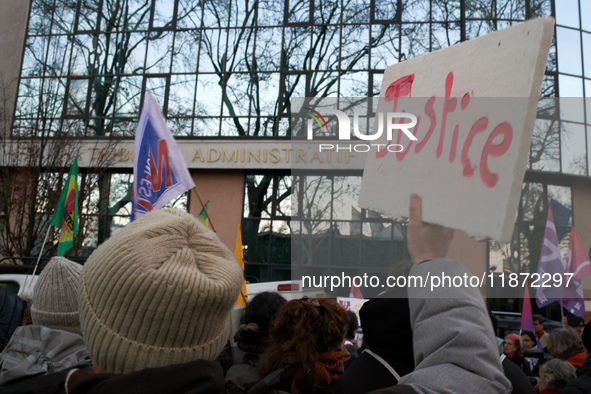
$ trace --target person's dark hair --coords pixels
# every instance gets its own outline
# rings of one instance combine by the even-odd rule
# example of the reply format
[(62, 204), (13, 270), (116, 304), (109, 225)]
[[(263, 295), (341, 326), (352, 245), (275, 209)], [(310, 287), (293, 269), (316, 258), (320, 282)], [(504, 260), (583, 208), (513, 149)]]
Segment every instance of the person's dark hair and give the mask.
[(588, 322), (585, 326), (585, 327), (581, 336), (582, 341), (583, 345), (587, 350), (587, 351), (591, 353), (591, 322)]
[(354, 339), (355, 335), (356, 332), (359, 326), (357, 316), (354, 312), (350, 311), (346, 311), (347, 315), (349, 319), (348, 327), (346, 335), (346, 338), (350, 340)]
[(537, 344), (537, 340), (536, 336), (533, 332), (527, 331), (523, 331), (521, 335), (522, 335), (522, 337), (526, 336), (530, 338), (533, 342), (534, 346), (538, 345)]
[(263, 292), (254, 297), (245, 309), (239, 330), (235, 334), (234, 338), (240, 348), (245, 351), (251, 353), (262, 353), (270, 343), (270, 326), (272, 321), (276, 316), (283, 305), (287, 302), (284, 297), (276, 293), (268, 292)]
[(555, 358), (566, 359), (576, 354), (584, 351), (583, 344), (578, 334), (573, 330), (569, 328), (554, 329), (549, 335), (548, 346), (549, 351)]
[(348, 320), (345, 310), (333, 299), (298, 299), (287, 302), (281, 309), (271, 326), (272, 343), (262, 356), (259, 366), (260, 376), (264, 377), (279, 369), (283, 369), (283, 375), (293, 394), (313, 392), (315, 388), (330, 382), (330, 373), (327, 380), (327, 371), (324, 365), (320, 360), (322, 354), (331, 351), (340, 351), (347, 330)]
[(538, 314), (533, 314), (532, 319), (533, 321), (537, 321), (541, 324), (544, 324), (544, 319), (542, 315)]
[(567, 318), (567, 325), (573, 327), (583, 327), (585, 324), (585, 322), (583, 318), (576, 315), (572, 315)]

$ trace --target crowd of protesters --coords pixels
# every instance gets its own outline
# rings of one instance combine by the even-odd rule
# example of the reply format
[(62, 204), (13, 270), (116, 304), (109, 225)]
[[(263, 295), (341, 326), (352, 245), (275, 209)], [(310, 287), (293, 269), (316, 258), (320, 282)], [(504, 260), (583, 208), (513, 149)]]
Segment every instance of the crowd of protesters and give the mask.
[[(536, 332), (524, 331), (520, 335), (511, 333), (504, 338), (502, 357), (510, 361), (519, 368), (520, 373), (528, 377), (536, 391), (543, 393), (591, 393), (591, 322), (586, 327), (583, 320), (577, 316), (568, 318), (569, 323), (576, 322), (576, 325), (570, 323), (564, 328), (558, 328), (549, 333), (544, 330), (544, 318), (540, 315), (533, 315), (534, 325)], [(522, 388), (519, 392), (524, 392)]]
[[(187, 212), (163, 208), (140, 217), (97, 248), (83, 267), (62, 257), (53, 258), (40, 274), (31, 300), (22, 300), (7, 290), (0, 288), (0, 393), (250, 393), (494, 393), (591, 393), (591, 325), (571, 317), (566, 328), (545, 332), (543, 317), (534, 314), (534, 332), (511, 333), (498, 343), (492, 319), (478, 290), (468, 287), (431, 289), (407, 288), (392, 290), (384, 297), (367, 301), (357, 315), (347, 312), (333, 299), (298, 299), (287, 301), (276, 293), (262, 293), (251, 299), (244, 311), (238, 330), (232, 336), (242, 353), (227, 365), (221, 361), (229, 347), (231, 311), (241, 289), (242, 273), (232, 254), (214, 233)], [(412, 260), (405, 272), (419, 277), (441, 273), (461, 275), (467, 272), (461, 262), (445, 259), (454, 231), (422, 222), (421, 197), (411, 195), (407, 243)], [(355, 342), (355, 333), (360, 325), (364, 333), (363, 344)]]

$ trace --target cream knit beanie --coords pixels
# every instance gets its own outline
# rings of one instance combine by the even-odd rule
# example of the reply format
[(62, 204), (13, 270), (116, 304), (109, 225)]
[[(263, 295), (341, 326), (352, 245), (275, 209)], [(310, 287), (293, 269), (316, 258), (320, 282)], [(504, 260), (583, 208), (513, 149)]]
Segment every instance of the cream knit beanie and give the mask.
[(214, 233), (188, 213), (172, 209), (160, 209), (146, 214), (124, 228), (96, 249), (84, 266), (79, 295), (82, 331), (94, 363), (109, 373), (124, 374), (151, 367), (158, 367), (182, 363), (200, 359), (215, 360), (228, 339), (230, 311), (239, 294), (243, 277), (241, 269), (233, 255)]
[(80, 322), (78, 308), (78, 290), (80, 278), (82, 271), (82, 265), (71, 261), (63, 257), (53, 257), (45, 267), (39, 277), (35, 285), (31, 308), (31, 316), (33, 324), (43, 326), (54, 329), (59, 329), (69, 331), (80, 335)]

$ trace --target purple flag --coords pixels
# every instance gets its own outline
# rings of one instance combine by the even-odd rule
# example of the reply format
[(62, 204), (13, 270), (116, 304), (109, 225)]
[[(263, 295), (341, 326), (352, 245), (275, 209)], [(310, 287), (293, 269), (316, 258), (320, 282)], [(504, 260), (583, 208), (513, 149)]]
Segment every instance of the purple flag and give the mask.
[(581, 279), (591, 274), (591, 264), (588, 258), (577, 233), (573, 225), (571, 232), (568, 249), (565, 259), (566, 266), (565, 273), (573, 273), (571, 278), (569, 274), (564, 276), (565, 285), (564, 306), (572, 313), (581, 317), (585, 311), (582, 284)]
[[(548, 213), (546, 227), (544, 235), (543, 244), (538, 267), (539, 281), (537, 282), (541, 285), (550, 278), (549, 283), (553, 283), (552, 275), (559, 273), (561, 276), (564, 272), (556, 231), (553, 218), (552, 208), (550, 204), (548, 208)], [(562, 286), (558, 287), (537, 287), (536, 303), (539, 308), (541, 308), (559, 300), (564, 297), (564, 292)]]
[(152, 95), (147, 92), (135, 137), (134, 178), (132, 204), (132, 221), (153, 210), (161, 208), (167, 203), (195, 186), (172, 134), (166, 124), (164, 117)]

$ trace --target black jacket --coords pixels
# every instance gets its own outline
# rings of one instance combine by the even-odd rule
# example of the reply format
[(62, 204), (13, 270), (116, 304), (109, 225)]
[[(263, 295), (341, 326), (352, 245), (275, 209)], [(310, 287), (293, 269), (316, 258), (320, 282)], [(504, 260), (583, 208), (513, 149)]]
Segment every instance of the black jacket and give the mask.
[[(380, 357), (395, 370), (400, 377), (414, 371), (413, 335), (411, 327), (409, 306), (406, 289), (392, 289), (388, 295), (392, 298), (380, 298), (367, 301), (359, 312), (364, 333), (364, 342), (373, 353)], [(363, 394), (379, 389), (396, 385), (398, 380), (384, 365), (373, 356), (366, 352), (357, 357), (345, 371), (337, 382), (335, 388), (335, 394)]]
[[(72, 367), (58, 372), (37, 376), (27, 378), (12, 384), (0, 387), (0, 394), (65, 394), (65, 389), (64, 385), (66, 377), (69, 371), (77, 367)], [(84, 365), (80, 365), (76, 368), (92, 371), (92, 365), (90, 362)]]
[[(335, 393), (342, 394), (364, 394), (379, 389), (396, 385), (398, 381), (388, 370), (388, 369), (372, 356), (367, 353), (362, 353), (351, 365), (345, 372), (337, 382), (335, 388)], [(411, 371), (403, 371), (407, 373)]]
[(508, 378), (512, 385), (512, 393), (517, 394), (537, 394), (533, 387), (528, 378), (524, 373), (521, 368), (509, 359), (505, 358), (502, 362), (503, 371), (506, 377)]
[(68, 379), (67, 385), (69, 394), (114, 394), (118, 393), (133, 394), (163, 394), (216, 394), (225, 392), (223, 370), (220, 364), (212, 361), (198, 360), (192, 362), (158, 368), (150, 368), (124, 375), (97, 374), (84, 371), (75, 371)]
[(16, 328), (21, 324), (25, 307), (24, 301), (14, 293), (4, 287), (0, 287), (0, 352), (2, 351), (10, 339)]
[(562, 392), (564, 394), (586, 394), (591, 393), (591, 357), (589, 357), (583, 365), (577, 372), (577, 378), (568, 383), (565, 387)]

